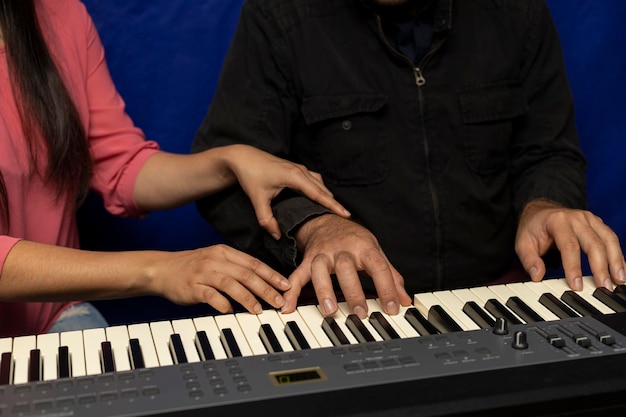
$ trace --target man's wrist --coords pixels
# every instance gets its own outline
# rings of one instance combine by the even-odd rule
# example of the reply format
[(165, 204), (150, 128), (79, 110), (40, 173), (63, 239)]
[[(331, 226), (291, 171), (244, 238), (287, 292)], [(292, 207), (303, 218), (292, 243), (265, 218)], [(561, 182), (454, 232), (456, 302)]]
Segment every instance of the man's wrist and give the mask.
[(308, 218), (298, 226), (298, 228), (292, 233), (296, 241), (296, 246), (298, 250), (302, 250), (310, 238), (318, 229), (322, 227), (334, 218), (339, 216), (331, 213), (322, 213), (322, 214)]
[(539, 198), (529, 201), (523, 208), (520, 217), (527, 213), (534, 212), (544, 209), (559, 208), (563, 207), (562, 205), (556, 202), (547, 199)]

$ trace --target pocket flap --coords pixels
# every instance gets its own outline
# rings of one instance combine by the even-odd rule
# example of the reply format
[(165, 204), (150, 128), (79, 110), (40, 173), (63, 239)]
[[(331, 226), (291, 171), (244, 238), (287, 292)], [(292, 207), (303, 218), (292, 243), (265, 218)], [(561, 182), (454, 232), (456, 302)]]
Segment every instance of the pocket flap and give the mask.
[(375, 112), (384, 107), (388, 100), (387, 96), (373, 94), (365, 95), (361, 94), (359, 95), (316, 96), (304, 98), (302, 105), (302, 112), (307, 125), (311, 125), (320, 121), (342, 117), (353, 114), (368, 112)]
[(458, 93), (463, 123), (477, 123), (501, 120), (514, 118), (527, 112), (529, 107), (521, 85), (518, 81), (506, 80), (501, 82), (472, 86), (458, 91)]

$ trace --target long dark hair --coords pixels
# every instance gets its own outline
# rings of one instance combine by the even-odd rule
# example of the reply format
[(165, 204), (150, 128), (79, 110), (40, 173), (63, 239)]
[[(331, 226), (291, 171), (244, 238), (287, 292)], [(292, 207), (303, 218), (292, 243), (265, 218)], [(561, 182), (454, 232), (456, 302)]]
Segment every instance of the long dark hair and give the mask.
[[(39, 175), (56, 188), (58, 198), (66, 193), (78, 199), (83, 198), (87, 192), (92, 170), (92, 164), (85, 132), (77, 110), (63, 81), (44, 38), (38, 19), (34, 0), (0, 0), (0, 25), (4, 42), (12, 89), (15, 97), (24, 135), (31, 155), (31, 175)], [(0, 171), (0, 229), (8, 230), (10, 219), (6, 186)], [(43, 139), (46, 148), (47, 164), (46, 172), (37, 172), (37, 161), (40, 156), (38, 150), (39, 138)]]

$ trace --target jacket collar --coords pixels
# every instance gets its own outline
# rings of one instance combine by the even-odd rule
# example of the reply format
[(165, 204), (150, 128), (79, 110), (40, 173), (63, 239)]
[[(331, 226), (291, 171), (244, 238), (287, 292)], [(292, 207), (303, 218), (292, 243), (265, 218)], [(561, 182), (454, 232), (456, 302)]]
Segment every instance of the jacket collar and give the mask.
[[(435, 2), (433, 15), (434, 19), (433, 24), (433, 28), (435, 32), (443, 31), (451, 29), (452, 25), (452, 10), (453, 0), (434, 0)], [(372, 10), (372, 0), (356, 0), (360, 3), (367, 9)]]

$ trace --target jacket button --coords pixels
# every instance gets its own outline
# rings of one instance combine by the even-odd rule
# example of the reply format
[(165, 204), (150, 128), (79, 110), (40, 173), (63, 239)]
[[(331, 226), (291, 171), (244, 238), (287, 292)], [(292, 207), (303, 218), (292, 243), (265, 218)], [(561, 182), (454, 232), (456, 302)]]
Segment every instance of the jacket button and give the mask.
[(348, 120), (346, 120), (342, 122), (342, 126), (343, 130), (350, 130), (352, 126), (351, 122)]

